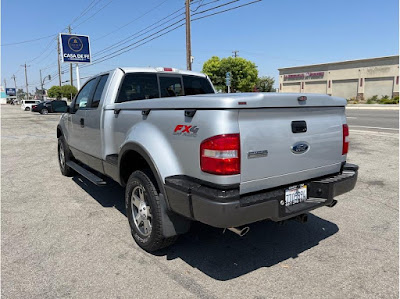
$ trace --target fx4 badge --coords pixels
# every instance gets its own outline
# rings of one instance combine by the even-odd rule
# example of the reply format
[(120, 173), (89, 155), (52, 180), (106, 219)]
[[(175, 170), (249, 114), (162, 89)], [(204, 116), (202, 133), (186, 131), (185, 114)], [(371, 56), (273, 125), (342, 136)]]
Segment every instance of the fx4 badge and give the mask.
[(188, 125), (190, 126), (184, 125), (177, 125), (174, 130), (173, 135), (185, 136), (192, 137), (196, 137), (199, 130), (200, 129), (196, 126)]

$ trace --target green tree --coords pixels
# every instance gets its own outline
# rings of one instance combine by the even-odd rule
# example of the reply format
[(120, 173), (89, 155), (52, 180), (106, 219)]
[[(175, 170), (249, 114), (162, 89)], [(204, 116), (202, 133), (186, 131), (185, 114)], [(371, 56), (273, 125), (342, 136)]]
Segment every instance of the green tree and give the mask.
[(25, 99), (26, 95), (26, 93), (22, 90), (24, 89), (18, 89), (16, 93), (17, 94), (17, 98), (20, 100)]
[(60, 86), (53, 86), (49, 89), (48, 90), (48, 96), (52, 98), (55, 98), (60, 99), (62, 96), (62, 91)]
[(258, 78), (256, 86), (259, 91), (262, 92), (268, 92), (275, 91), (275, 89), (273, 87), (275, 80), (273, 77), (265, 76), (261, 76), (263, 77)]
[(233, 58), (233, 57), (224, 58), (220, 59), (218, 56), (214, 56), (204, 63), (202, 72), (208, 75), (213, 83), (217, 89), (221, 88), (221, 89), (225, 90), (225, 77), (227, 72), (231, 72), (231, 87), (232, 91), (236, 91), (247, 92), (252, 91), (257, 82), (258, 76), (258, 71), (256, 67), (255, 63), (240, 57)]
[(63, 85), (61, 88), (61, 92), (63, 97), (69, 98), (71, 101), (74, 98), (78, 91), (77, 88), (71, 85)]

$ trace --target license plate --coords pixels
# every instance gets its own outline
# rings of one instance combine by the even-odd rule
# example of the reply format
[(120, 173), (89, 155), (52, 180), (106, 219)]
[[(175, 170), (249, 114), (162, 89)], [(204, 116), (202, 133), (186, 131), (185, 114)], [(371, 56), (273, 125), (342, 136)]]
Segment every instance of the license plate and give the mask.
[(293, 186), (285, 190), (285, 206), (290, 206), (303, 202), (307, 199), (307, 186), (303, 184), (297, 186)]

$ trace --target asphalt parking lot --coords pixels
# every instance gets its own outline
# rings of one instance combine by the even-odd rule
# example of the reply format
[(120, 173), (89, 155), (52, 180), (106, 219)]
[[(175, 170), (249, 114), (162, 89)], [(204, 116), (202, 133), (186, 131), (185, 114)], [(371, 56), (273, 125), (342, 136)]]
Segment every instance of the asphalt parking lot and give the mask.
[(399, 182), (398, 171), (399, 136), (397, 130), (352, 129), (350, 121), (350, 150), (347, 161), (360, 166), (358, 183), (355, 190), (336, 198), (340, 202), (333, 208), (322, 208), (312, 212), (306, 225), (291, 221), (284, 225), (264, 221), (251, 225), (249, 234), (241, 238), (231, 233), (198, 224), (193, 225), (191, 232), (181, 237), (175, 245), (155, 255), (144, 252), (133, 242), (125, 214), (122, 188), (111, 182), (107, 187), (98, 188), (80, 177), (68, 178), (60, 174), (57, 158), (56, 126), (60, 115), (45, 115), (21, 111), (19, 107), (3, 105), (1, 109), (1, 187), (2, 298), (167, 298), (186, 298), (190, 297), (215, 298), (398, 298), (398, 234)]

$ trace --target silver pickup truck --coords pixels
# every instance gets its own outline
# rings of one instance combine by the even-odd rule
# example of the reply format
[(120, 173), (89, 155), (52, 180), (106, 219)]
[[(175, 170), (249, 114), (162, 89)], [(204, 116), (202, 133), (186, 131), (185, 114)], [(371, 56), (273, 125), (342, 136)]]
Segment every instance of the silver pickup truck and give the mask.
[(140, 247), (148, 251), (154, 251), (172, 244), (178, 235), (189, 231), (191, 221), (198, 221), (219, 228), (227, 228), (241, 235), (248, 231), (247, 224), (263, 220), (281, 221), (291, 219), (306, 221), (308, 211), (324, 206), (333, 207), (337, 202), (334, 197), (354, 189), (357, 180), (358, 166), (346, 163), (349, 141), (349, 131), (346, 123), (344, 99), (319, 94), (257, 93), (216, 94), (210, 80), (204, 74), (167, 68), (118, 68), (88, 80), (61, 119), (57, 128), (59, 163), (62, 174), (68, 176), (78, 173), (97, 185), (105, 185), (104, 176), (110, 177), (125, 188), (126, 211), (133, 237)]

